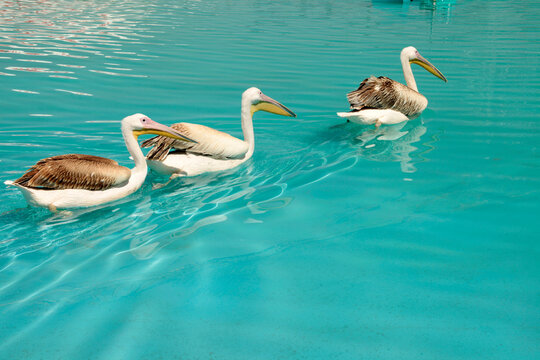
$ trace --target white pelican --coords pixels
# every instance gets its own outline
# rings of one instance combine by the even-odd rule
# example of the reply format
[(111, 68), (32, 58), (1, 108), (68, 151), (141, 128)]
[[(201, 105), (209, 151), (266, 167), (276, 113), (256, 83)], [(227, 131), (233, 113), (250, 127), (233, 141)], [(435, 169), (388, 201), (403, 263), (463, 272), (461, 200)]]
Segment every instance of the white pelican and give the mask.
[(142, 147), (154, 146), (147, 155), (147, 161), (150, 168), (163, 175), (169, 175), (173, 178), (179, 176), (195, 176), (207, 172), (221, 171), (233, 168), (241, 164), (251, 158), (254, 151), (254, 135), (252, 117), (254, 113), (260, 110), (286, 116), (297, 117), (292, 111), (275, 100), (263, 94), (259, 89), (253, 87), (248, 89), (242, 94), (241, 113), (241, 122), (244, 140), (236, 138), (228, 134), (203, 125), (188, 123), (176, 123), (170, 127), (192, 138), (197, 143), (187, 143), (160, 136), (149, 139), (142, 143)]
[(153, 121), (147, 116), (140, 114), (134, 114), (123, 119), (121, 123), (122, 134), (128, 150), (135, 163), (135, 167), (131, 170), (110, 159), (90, 155), (72, 154), (49, 157), (39, 161), (17, 180), (13, 181), (6, 181), (5, 184), (18, 187), (29, 204), (41, 207), (47, 207), (53, 212), (59, 209), (93, 206), (119, 199), (131, 194), (140, 188), (147, 175), (147, 165), (144, 155), (137, 142), (138, 136), (145, 134), (157, 134), (188, 142), (193, 142), (193, 140), (166, 126)]
[(394, 124), (417, 117), (427, 106), (428, 102), (426, 98), (418, 92), (417, 86), (411, 68), (410, 63), (418, 64), (431, 73), (446, 82), (448, 81), (441, 72), (427, 60), (421, 56), (415, 48), (411, 46), (403, 49), (400, 56), (404, 75), (407, 86), (383, 76), (377, 78), (372, 76), (363, 80), (358, 89), (347, 94), (350, 105), (351, 111), (337, 113), (338, 116), (346, 118), (353, 122), (364, 124), (374, 124), (378, 127), (382, 124)]

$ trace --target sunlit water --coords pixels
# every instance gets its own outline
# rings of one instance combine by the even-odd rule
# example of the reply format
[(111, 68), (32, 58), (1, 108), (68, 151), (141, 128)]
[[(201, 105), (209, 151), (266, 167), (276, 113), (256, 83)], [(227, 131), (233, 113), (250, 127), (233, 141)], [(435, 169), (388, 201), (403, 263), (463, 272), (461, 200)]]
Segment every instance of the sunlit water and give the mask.
[[(139, 192), (121, 201), (97, 208), (52, 214), (42, 209), (28, 208), (18, 190), (4, 187), (0, 193), (0, 357), (7, 359), (332, 359), (540, 359), (540, 263), (539, 259), (540, 143), (540, 7), (538, 1), (447, 1), (443, 2), (357, 1), (113, 1), (12, 1), (0, 3), (0, 181), (15, 179), (40, 158), (65, 153), (100, 154), (132, 167), (120, 133), (119, 120), (138, 111), (166, 124), (182, 121), (202, 123), (241, 136), (239, 117), (240, 94), (253, 85), (297, 112), (297, 120), (258, 112), (255, 117), (256, 152), (251, 162), (226, 173), (170, 181), (151, 174)], [(385, 75), (403, 82), (398, 51), (412, 44), (448, 77), (447, 85), (416, 66), (417, 83), (431, 103), (421, 117), (404, 124), (377, 129), (344, 123), (334, 112), (347, 110), (346, 94), (368, 75)]]

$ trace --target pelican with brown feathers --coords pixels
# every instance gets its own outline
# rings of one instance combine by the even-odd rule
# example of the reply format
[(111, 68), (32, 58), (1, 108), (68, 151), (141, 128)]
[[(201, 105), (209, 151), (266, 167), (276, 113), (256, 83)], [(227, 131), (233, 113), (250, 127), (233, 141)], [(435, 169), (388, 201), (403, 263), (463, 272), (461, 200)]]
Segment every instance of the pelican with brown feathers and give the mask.
[(402, 49), (400, 57), (404, 75), (407, 86), (383, 76), (377, 78), (372, 76), (362, 81), (358, 89), (347, 94), (351, 110), (347, 112), (340, 112), (336, 114), (355, 123), (368, 124), (374, 124), (378, 127), (382, 124), (394, 124), (417, 117), (427, 107), (428, 101), (418, 90), (411, 68), (411, 63), (419, 65), (435, 76), (446, 82), (446, 78), (436, 67), (423, 57), (413, 46)]
[(172, 128), (195, 140), (194, 144), (178, 141), (168, 137), (160, 136), (149, 139), (142, 143), (142, 147), (153, 147), (147, 155), (147, 162), (150, 168), (162, 175), (169, 175), (173, 178), (179, 176), (195, 176), (203, 173), (221, 171), (233, 168), (243, 163), (252, 157), (254, 150), (253, 114), (258, 111), (264, 111), (284, 116), (297, 117), (292, 111), (277, 101), (265, 95), (257, 88), (253, 87), (248, 89), (242, 94), (241, 111), (241, 124), (244, 137), (244, 141), (228, 134), (203, 125), (188, 123), (173, 123)]
[(194, 141), (175, 130), (154, 121), (142, 114), (134, 114), (123, 119), (121, 123), (122, 134), (128, 150), (135, 163), (135, 167), (130, 169), (120, 165), (114, 160), (90, 155), (72, 154), (49, 157), (39, 161), (17, 180), (13, 181), (6, 181), (5, 184), (16, 186), (23, 194), (28, 203), (35, 206), (46, 207), (53, 211), (60, 209), (94, 206), (119, 199), (131, 194), (140, 188), (147, 175), (147, 166), (144, 154), (140, 148), (137, 139), (140, 135), (153, 134), (168, 137), (177, 141), (194, 143)]

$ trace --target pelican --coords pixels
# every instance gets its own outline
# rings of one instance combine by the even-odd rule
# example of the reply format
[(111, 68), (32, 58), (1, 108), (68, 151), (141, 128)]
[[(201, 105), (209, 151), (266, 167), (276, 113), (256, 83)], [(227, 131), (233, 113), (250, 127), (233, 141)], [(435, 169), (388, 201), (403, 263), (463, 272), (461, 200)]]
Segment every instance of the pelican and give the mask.
[(196, 142), (188, 143), (161, 136), (151, 138), (142, 143), (142, 147), (153, 147), (147, 155), (147, 162), (150, 168), (162, 175), (169, 175), (173, 178), (180, 176), (195, 176), (203, 173), (221, 171), (233, 168), (243, 163), (252, 157), (254, 150), (254, 135), (252, 118), (254, 113), (260, 110), (284, 116), (297, 117), (292, 111), (275, 100), (265, 95), (258, 89), (254, 87), (248, 89), (242, 94), (241, 111), (241, 122), (244, 140), (236, 138), (228, 134), (203, 125), (188, 123), (173, 123), (172, 128), (188, 136)]
[(347, 94), (351, 110), (347, 112), (340, 112), (336, 114), (353, 122), (364, 124), (375, 124), (377, 128), (382, 124), (394, 124), (417, 117), (427, 107), (428, 101), (423, 95), (419, 93), (417, 87), (410, 64), (414, 63), (419, 65), (437, 77), (447, 82), (445, 76), (413, 47), (409, 46), (403, 49), (400, 56), (403, 72), (407, 86), (383, 76), (377, 78), (372, 76), (362, 81), (358, 89)]
[(50, 157), (40, 160), (18, 179), (14, 181), (6, 181), (5, 184), (16, 186), (22, 193), (28, 203), (33, 206), (46, 207), (53, 212), (60, 209), (94, 206), (119, 199), (131, 194), (140, 188), (147, 175), (147, 166), (144, 155), (137, 142), (138, 136), (145, 134), (155, 134), (169, 137), (178, 141), (193, 142), (190, 138), (164, 125), (160, 124), (141, 114), (134, 114), (123, 119), (121, 123), (122, 134), (128, 150), (135, 163), (135, 167), (131, 169), (120, 165), (114, 160), (91, 155), (71, 154)]

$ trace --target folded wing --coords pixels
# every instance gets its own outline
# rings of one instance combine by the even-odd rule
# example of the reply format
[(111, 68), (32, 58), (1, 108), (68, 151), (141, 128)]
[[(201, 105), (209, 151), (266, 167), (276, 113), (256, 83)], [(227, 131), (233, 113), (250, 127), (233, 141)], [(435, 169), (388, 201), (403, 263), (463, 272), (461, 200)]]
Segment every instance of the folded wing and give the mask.
[(198, 143), (190, 143), (161, 136), (157, 136), (147, 140), (142, 143), (141, 147), (153, 147), (147, 155), (147, 159), (163, 161), (167, 156), (171, 150), (181, 150), (191, 153), (203, 155), (219, 159), (231, 159), (242, 158), (247, 152), (249, 147), (246, 142), (228, 134), (203, 125), (188, 123), (178, 123), (170, 126), (175, 130), (196, 141)]
[(125, 184), (129, 179), (131, 175), (131, 170), (123, 166), (118, 165), (116, 161), (96, 156), (75, 154), (67, 154), (43, 159), (30, 168), (25, 174), (15, 181), (15, 183), (26, 187), (47, 190), (79, 189), (94, 190), (103, 190)]
[(422, 95), (406, 86), (386, 77), (377, 77), (372, 76), (361, 82), (358, 89), (347, 94), (347, 98), (349, 102), (352, 111), (357, 111), (367, 109), (390, 109), (398, 111), (408, 116), (421, 112), (427, 105), (427, 99)]

